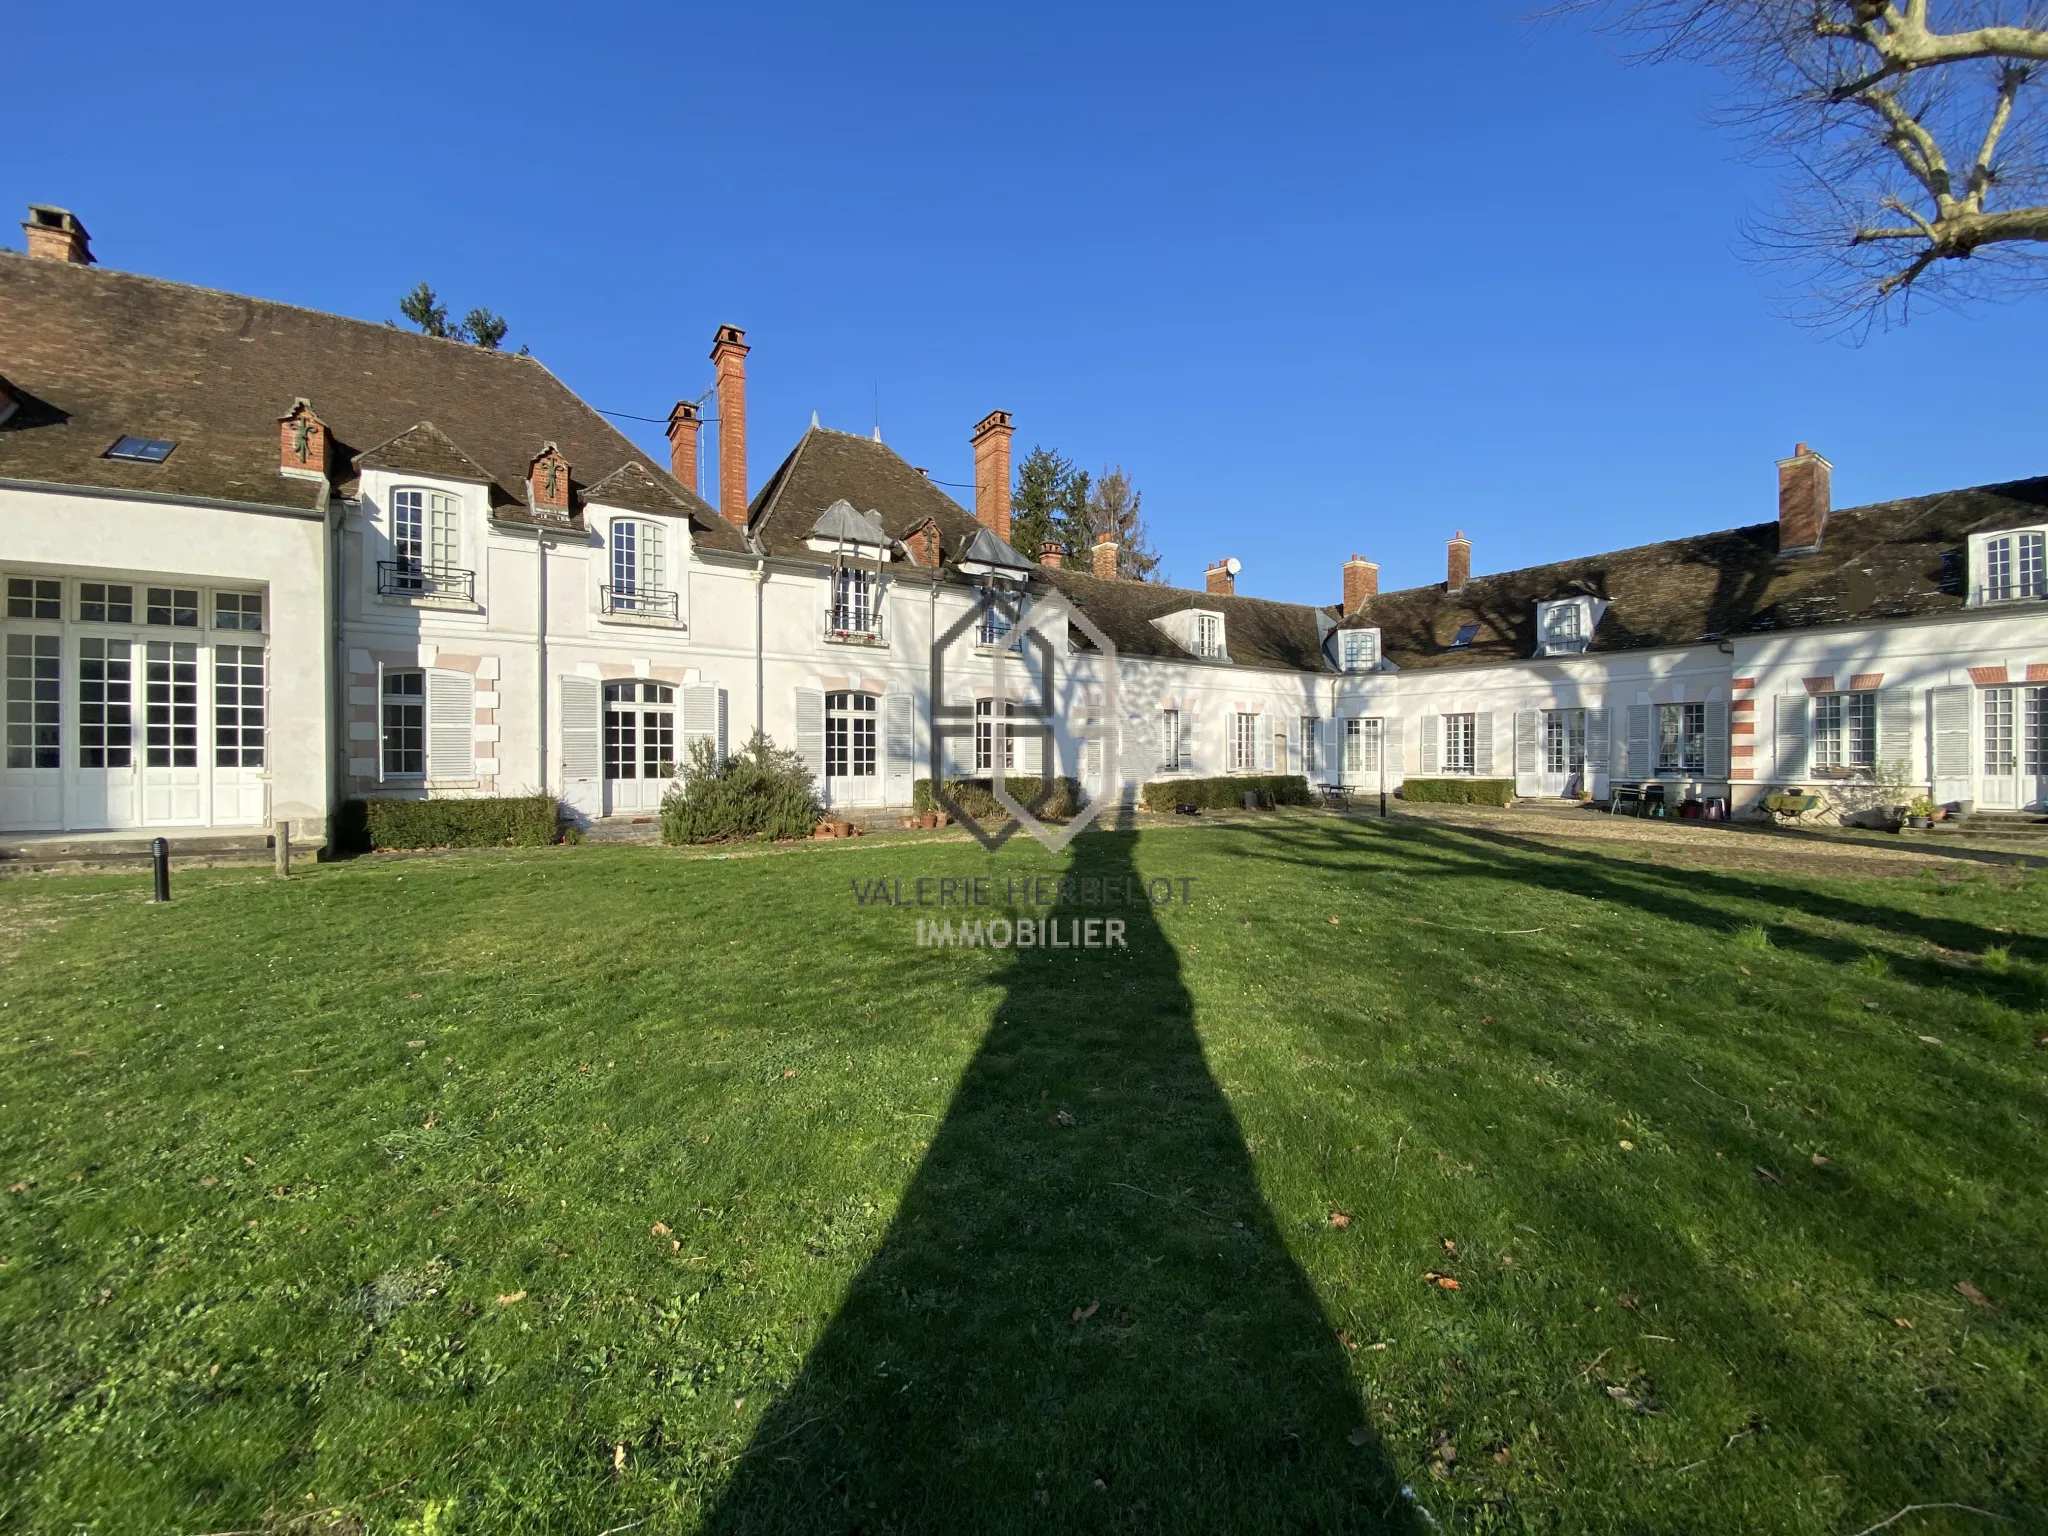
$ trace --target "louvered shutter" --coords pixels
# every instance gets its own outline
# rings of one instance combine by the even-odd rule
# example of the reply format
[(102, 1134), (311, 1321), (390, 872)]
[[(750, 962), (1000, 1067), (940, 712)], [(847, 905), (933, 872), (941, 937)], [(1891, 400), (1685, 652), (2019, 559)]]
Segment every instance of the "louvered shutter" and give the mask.
[(1726, 781), (1729, 775), (1730, 757), (1729, 707), (1725, 701), (1708, 701), (1705, 707), (1704, 777), (1711, 781)]
[(724, 725), (724, 690), (714, 685), (699, 684), (683, 687), (682, 694), (683, 760), (686, 767), (693, 763), (696, 745), (701, 741), (709, 749), (714, 767), (725, 759)]
[(1191, 707), (1184, 707), (1181, 712), (1181, 768), (1186, 771), (1199, 771), (1202, 758), (1197, 712)]
[(1261, 712), (1256, 718), (1255, 728), (1258, 734), (1259, 744), (1258, 760), (1262, 773), (1275, 773), (1275, 726), (1268, 723), (1273, 718)]
[(1478, 711), (1474, 717), (1474, 772), (1476, 777), (1491, 777), (1494, 771), (1493, 750), (1493, 722), (1494, 716), (1492, 711)]
[(1610, 742), (1609, 711), (1603, 707), (1587, 710), (1587, 773), (1589, 790), (1593, 774), (1606, 774), (1609, 769)]
[(640, 563), (639, 584), (642, 591), (666, 591), (665, 572), (664, 526), (658, 522), (650, 521), (640, 524)]
[(1405, 725), (1400, 718), (1384, 720), (1382, 728), (1382, 764), (1379, 777), (1374, 780), (1375, 786), (1382, 782), (1395, 786), (1405, 778)]
[(1898, 686), (1881, 690), (1877, 697), (1877, 758), (1880, 765), (1888, 767), (1901, 778), (1912, 778), (1914, 761), (1913, 740), (1914, 691), (1908, 687)]
[(824, 694), (820, 689), (795, 689), (795, 750), (808, 767), (819, 790), (823, 791), (825, 778), (825, 719)]
[(1318, 776), (1323, 782), (1334, 783), (1342, 781), (1342, 764), (1334, 755), (1340, 749), (1339, 722), (1334, 719), (1322, 719), (1317, 722), (1318, 742), (1317, 746)]
[(1805, 695), (1781, 695), (1775, 699), (1775, 752), (1774, 781), (1783, 784), (1796, 784), (1804, 781), (1809, 775), (1808, 711), (1809, 701)]
[(1425, 777), (1438, 773), (1438, 758), (1441, 735), (1440, 717), (1435, 714), (1425, 714), (1420, 719), (1420, 772)]
[(1098, 735), (1088, 739), (1084, 745), (1084, 777), (1086, 787), (1091, 797), (1107, 795), (1109, 787), (1102, 782), (1104, 771), (1104, 750), (1102, 738)]
[(907, 804), (911, 800), (915, 766), (914, 702), (909, 691), (898, 691), (884, 695), (883, 704), (887, 760), (886, 801), (892, 804)]
[(1933, 798), (1944, 804), (1973, 799), (1971, 776), (1971, 717), (1974, 689), (1965, 686), (1935, 688), (1930, 691), (1931, 717)]
[(1654, 717), (1653, 707), (1644, 703), (1627, 706), (1626, 712), (1625, 777), (1631, 779), (1646, 779), (1652, 775), (1652, 728)]
[(560, 678), (562, 794), (565, 801), (590, 816), (598, 813), (602, 779), (601, 722), (601, 688), (597, 680), (566, 674)]
[(434, 780), (465, 781), (475, 779), (473, 679), (469, 674), (432, 668), (426, 672), (427, 778)]
[(1514, 717), (1514, 766), (1517, 795), (1535, 795), (1540, 793), (1539, 747), (1540, 711), (1518, 711)]

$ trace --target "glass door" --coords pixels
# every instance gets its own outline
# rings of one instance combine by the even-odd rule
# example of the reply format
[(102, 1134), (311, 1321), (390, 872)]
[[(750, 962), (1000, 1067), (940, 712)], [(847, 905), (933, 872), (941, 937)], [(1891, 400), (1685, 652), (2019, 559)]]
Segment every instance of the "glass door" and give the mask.
[(198, 646), (188, 643), (151, 641), (144, 644), (144, 744), (141, 771), (143, 824), (153, 826), (203, 824), (206, 819), (205, 771), (200, 764)]
[(2018, 766), (2015, 709), (2015, 690), (2010, 687), (1994, 687), (1981, 690), (1978, 801), (1984, 809), (2009, 810), (2018, 808)]
[(1546, 710), (1544, 716), (1542, 794), (1559, 797), (1574, 794), (1585, 785), (1586, 748), (1586, 711), (1582, 709)]
[(677, 771), (673, 687), (643, 680), (606, 683), (604, 690), (604, 815), (656, 813)]
[(2048, 809), (2048, 688), (2033, 687), (2021, 690), (2023, 707), (2019, 794), (2022, 806), (2029, 809)]
[(56, 830), (64, 825), (60, 732), (61, 704), (61, 639), (57, 633), (9, 633), (5, 638), (5, 759), (0, 771), (0, 830)]
[(135, 716), (135, 644), (127, 639), (85, 636), (78, 640), (76, 765), (69, 820), (76, 827), (128, 828), (142, 823), (138, 788)]
[(878, 769), (877, 701), (873, 694), (851, 691), (828, 693), (826, 701), (826, 801), (833, 806), (863, 806), (881, 803), (881, 780)]

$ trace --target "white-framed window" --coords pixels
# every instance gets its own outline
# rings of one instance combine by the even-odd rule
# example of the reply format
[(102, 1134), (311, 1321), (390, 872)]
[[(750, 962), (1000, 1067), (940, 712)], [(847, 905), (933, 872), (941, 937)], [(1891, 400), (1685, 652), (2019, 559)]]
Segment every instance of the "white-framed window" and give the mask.
[(1348, 775), (1355, 775), (1367, 771), (1365, 760), (1365, 751), (1367, 743), (1366, 720), (1354, 717), (1345, 720), (1343, 755), (1343, 771)]
[(1590, 617), (1587, 599), (1570, 598), (1538, 604), (1538, 645), (1541, 654), (1577, 654), (1586, 651), (1590, 638)]
[(381, 706), (383, 778), (388, 779), (424, 778), (426, 773), (426, 708), (424, 671), (415, 669), (392, 669), (383, 673)]
[(1260, 716), (1253, 713), (1237, 712), (1232, 717), (1230, 766), (1232, 771), (1257, 771), (1258, 765)]
[(79, 728), (78, 767), (92, 769), (125, 769), (133, 766), (133, 646), (127, 639), (79, 638)]
[[(1022, 623), (1028, 604), (1028, 595), (1022, 589), (999, 588), (981, 589), (980, 595), (985, 602), (978, 634), (978, 644), (985, 646), (999, 646), (1016, 626)], [(1011, 641), (1013, 650), (1022, 641)]]
[(130, 624), (134, 622), (134, 589), (132, 585), (95, 582), (80, 582), (78, 613), (80, 622), (93, 623)]
[(60, 768), (60, 636), (56, 634), (14, 634), (6, 636), (6, 767), (15, 769)]
[(262, 768), (265, 760), (265, 733), (264, 652), (261, 646), (218, 645), (214, 649), (216, 767)]
[(169, 587), (146, 587), (145, 618), (148, 625), (184, 628), (197, 628), (199, 624), (200, 594), (198, 590)]
[[(1021, 725), (1006, 725), (1003, 731), (1002, 769), (1005, 773), (1038, 771), (1041, 754), (1038, 722), (1025, 716)], [(995, 771), (996, 703), (994, 699), (984, 698), (976, 701), (975, 746), (975, 772), (992, 776)], [(1004, 702), (1001, 714), (1006, 722), (1022, 717), (1022, 706), (1015, 700)]]
[(1182, 712), (1177, 708), (1167, 708), (1162, 711), (1162, 747), (1161, 766), (1164, 771), (1178, 771), (1183, 767)]
[(1978, 599), (1986, 603), (2048, 597), (2048, 530), (2025, 529), (1980, 536)]
[(260, 631), (263, 627), (263, 597), (258, 593), (216, 592), (214, 596), (214, 627), (218, 629)]
[(646, 680), (624, 680), (604, 684), (604, 777), (609, 780), (666, 779), (677, 774), (673, 686)]
[(148, 767), (197, 768), (199, 757), (199, 690), (198, 649), (194, 644), (151, 641), (145, 645), (145, 762)]
[(1657, 705), (1657, 771), (1660, 775), (1704, 772), (1705, 764), (1705, 703), (1668, 703)]
[(1378, 666), (1380, 633), (1378, 629), (1347, 629), (1341, 632), (1341, 667), (1346, 672), (1373, 671)]
[(417, 577), (454, 569), (460, 565), (460, 534), (459, 501), (453, 494), (420, 488), (401, 488), (392, 493), (392, 550), (401, 575)]
[(1874, 692), (1818, 694), (1813, 699), (1813, 764), (1817, 767), (1871, 768), (1876, 764), (1877, 700)]
[(659, 522), (616, 519), (611, 524), (611, 582), (615, 599), (632, 599), (644, 594), (666, 591), (664, 529)]
[(12, 618), (59, 620), (62, 615), (62, 583), (57, 579), (10, 577), (7, 583), (7, 617)]
[(1476, 716), (1469, 713), (1445, 714), (1442, 718), (1443, 737), (1442, 772), (1448, 774), (1473, 774), (1476, 770)]
[[(875, 695), (859, 691), (829, 692), (826, 697), (825, 761), (827, 778), (873, 778), (877, 774), (878, 704)], [(979, 751), (979, 725), (977, 721), (977, 747)]]
[(869, 569), (848, 566), (840, 568), (836, 574), (833, 593), (832, 628), (836, 633), (862, 635), (872, 633), (876, 615), (876, 573)]
[(1318, 759), (1320, 736), (1320, 718), (1312, 716), (1302, 716), (1299, 721), (1301, 748), (1301, 770), (1304, 775), (1312, 780), (1321, 770)]
[(1193, 639), (1194, 654), (1205, 659), (1219, 659), (1225, 654), (1223, 618), (1219, 615), (1210, 613), (1198, 613), (1194, 616)]
[(1554, 709), (1543, 711), (1543, 765), (1546, 774), (1563, 777), (1583, 773), (1586, 765), (1587, 711), (1583, 709)]

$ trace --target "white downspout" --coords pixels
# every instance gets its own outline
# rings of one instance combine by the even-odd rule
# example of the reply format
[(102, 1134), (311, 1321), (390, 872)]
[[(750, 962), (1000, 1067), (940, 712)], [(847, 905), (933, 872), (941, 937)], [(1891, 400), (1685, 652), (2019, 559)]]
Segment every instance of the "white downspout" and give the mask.
[(549, 781), (547, 651), (547, 554), (550, 543), (536, 530), (537, 615), (536, 619), (537, 661), (537, 761), (540, 793), (547, 794)]
[(756, 568), (752, 576), (756, 589), (755, 640), (755, 735), (765, 735), (765, 701), (764, 618), (766, 574), (765, 555), (758, 555)]

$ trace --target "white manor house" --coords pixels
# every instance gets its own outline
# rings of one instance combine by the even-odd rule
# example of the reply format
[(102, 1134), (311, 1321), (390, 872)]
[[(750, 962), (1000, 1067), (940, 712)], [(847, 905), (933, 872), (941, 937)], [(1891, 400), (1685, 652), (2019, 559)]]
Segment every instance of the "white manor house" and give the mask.
[[(1774, 519), (1497, 575), (1472, 576), (1470, 543), (1451, 539), (1444, 582), (1383, 594), (1369, 560), (1344, 561), (1340, 602), (1317, 608), (1236, 595), (1237, 562), (1218, 561), (1200, 592), (1118, 578), (1114, 544), (1087, 551), (1086, 570), (1028, 562), (1009, 545), (1011, 419), (996, 411), (973, 427), (974, 513), (878, 440), (812, 426), (750, 501), (746, 494), (745, 339), (731, 326), (715, 333), (717, 506), (699, 496), (699, 408), (675, 406), (667, 466), (649, 459), (535, 360), (280, 304), (99, 269), (73, 214), (31, 208), (26, 255), (0, 254), (0, 572), (6, 704), (0, 832), (258, 827), (285, 818), (314, 840), (346, 799), (551, 793), (577, 818), (650, 817), (695, 740), (729, 751), (757, 730), (808, 758), (831, 807), (905, 807), (938, 753), (948, 776), (1038, 770), (1044, 750), (1093, 794), (1124, 803), (1161, 778), (1281, 773), (1375, 789), (1444, 776), (1512, 778), (1518, 794), (1556, 796), (1642, 783), (1744, 815), (1773, 787), (1818, 787), (1847, 808), (1875, 773), (1981, 809), (2042, 809), (2048, 786), (2048, 478), (1832, 510), (1827, 460), (1803, 447), (1780, 463)], [(1000, 728), (1008, 710), (1050, 705), (1050, 736)], [(940, 693), (934, 709), (933, 637), (952, 633)], [(1118, 687), (1108, 688), (1100, 642), (1116, 647)]]

